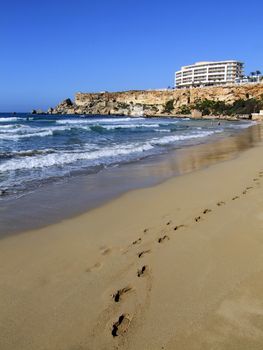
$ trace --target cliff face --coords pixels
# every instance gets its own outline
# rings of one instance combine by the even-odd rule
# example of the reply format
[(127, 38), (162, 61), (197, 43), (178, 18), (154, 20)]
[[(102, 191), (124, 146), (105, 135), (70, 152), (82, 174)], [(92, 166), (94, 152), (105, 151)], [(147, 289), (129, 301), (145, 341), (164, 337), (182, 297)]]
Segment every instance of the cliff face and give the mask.
[[(80, 114), (129, 115), (134, 116), (138, 115), (155, 116), (159, 115), (176, 114), (181, 106), (192, 104), (197, 101), (207, 99), (217, 101), (223, 101), (228, 104), (232, 104), (235, 101), (240, 99), (261, 98), (263, 95), (263, 84), (248, 84), (237, 86), (225, 86), (187, 89), (169, 90), (159, 90), (131, 91), (108, 93), (110, 92), (96, 93), (77, 93), (75, 97), (75, 102), (73, 103), (68, 99), (63, 102), (53, 109), (51, 109), (47, 112), (54, 114)], [(167, 104), (169, 104), (169, 113), (167, 110)]]

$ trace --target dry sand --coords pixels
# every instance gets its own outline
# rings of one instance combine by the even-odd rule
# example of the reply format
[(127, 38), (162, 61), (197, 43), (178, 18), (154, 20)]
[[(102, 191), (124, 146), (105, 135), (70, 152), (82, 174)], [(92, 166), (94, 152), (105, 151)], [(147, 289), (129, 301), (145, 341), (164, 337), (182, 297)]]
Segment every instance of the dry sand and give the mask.
[(78, 217), (41, 229), (5, 238), (0, 241), (0, 350), (37, 350), (132, 349), (136, 350), (175, 349), (184, 350), (263, 349), (263, 149), (261, 145), (242, 153), (237, 159), (220, 163), (184, 176), (174, 178), (156, 187), (129, 192), (105, 205)]

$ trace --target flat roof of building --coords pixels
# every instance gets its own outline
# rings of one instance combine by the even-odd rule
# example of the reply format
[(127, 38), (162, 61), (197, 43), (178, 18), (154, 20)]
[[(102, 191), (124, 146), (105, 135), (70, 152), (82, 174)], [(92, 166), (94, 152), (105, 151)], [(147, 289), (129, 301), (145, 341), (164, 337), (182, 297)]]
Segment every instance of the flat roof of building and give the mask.
[(178, 73), (185, 69), (189, 69), (204, 65), (214, 64), (229, 63), (239, 63), (243, 65), (244, 63), (240, 61), (236, 60), (226, 60), (222, 61), (201, 61), (188, 65), (182, 66), (180, 70), (176, 71), (176, 73)]

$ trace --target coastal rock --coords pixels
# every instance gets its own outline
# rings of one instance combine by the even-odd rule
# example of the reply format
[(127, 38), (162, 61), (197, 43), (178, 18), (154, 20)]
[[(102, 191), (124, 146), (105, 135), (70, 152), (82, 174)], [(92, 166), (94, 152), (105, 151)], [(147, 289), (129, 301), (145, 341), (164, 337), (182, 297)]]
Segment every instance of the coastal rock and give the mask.
[(108, 115), (147, 116), (162, 116), (183, 114), (183, 115), (191, 113), (182, 111), (182, 107), (190, 106), (198, 101), (206, 100), (221, 101), (227, 104), (232, 104), (236, 101), (241, 99), (246, 100), (252, 98), (263, 99), (263, 83), (251, 84), (224, 86), (185, 89), (147, 90), (136, 90), (120, 92), (82, 93), (80, 92), (76, 94), (74, 104), (69, 98), (65, 100), (52, 110), (47, 111), (51, 114), (89, 114), (93, 115), (97, 114)]
[(63, 106), (67, 106), (68, 107), (73, 105), (73, 104), (70, 98), (68, 98), (64, 100), (61, 104)]
[(40, 109), (35, 110), (34, 108), (31, 113), (32, 114), (47, 114), (45, 112)]
[(54, 109), (50, 107), (48, 111), (48, 114), (75, 114), (75, 106), (73, 102), (72, 102), (70, 98), (68, 98), (64, 100), (54, 108)]

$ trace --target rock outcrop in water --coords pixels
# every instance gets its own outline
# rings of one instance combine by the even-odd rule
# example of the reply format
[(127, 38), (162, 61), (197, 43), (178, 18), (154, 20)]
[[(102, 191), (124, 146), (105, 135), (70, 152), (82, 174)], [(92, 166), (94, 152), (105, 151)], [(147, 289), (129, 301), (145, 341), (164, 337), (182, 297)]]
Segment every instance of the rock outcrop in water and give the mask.
[(190, 106), (199, 101), (206, 100), (221, 101), (227, 104), (233, 104), (236, 100), (262, 99), (263, 95), (263, 84), (249, 84), (245, 85), (237, 85), (199, 88), (168, 90), (151, 90), (115, 92), (89, 93), (76, 93), (74, 103), (68, 98), (54, 108), (49, 109), (48, 114), (91, 114), (114, 115), (122, 115), (135, 116), (139, 115), (152, 116), (157, 116), (182, 114), (184, 107)]

